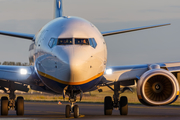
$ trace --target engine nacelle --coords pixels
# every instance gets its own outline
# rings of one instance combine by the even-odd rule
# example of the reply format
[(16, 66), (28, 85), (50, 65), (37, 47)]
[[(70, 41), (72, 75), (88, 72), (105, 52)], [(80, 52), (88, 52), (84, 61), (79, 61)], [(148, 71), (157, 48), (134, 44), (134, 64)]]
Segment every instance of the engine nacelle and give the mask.
[(169, 104), (173, 102), (178, 98), (179, 94), (179, 86), (178, 82), (176, 78), (173, 74), (166, 70), (162, 69), (158, 69), (154, 68), (156, 69), (152, 69), (144, 73), (140, 78), (140, 80), (138, 80), (137, 87), (137, 92), (138, 98), (142, 104), (148, 105), (151, 106), (156, 106)]

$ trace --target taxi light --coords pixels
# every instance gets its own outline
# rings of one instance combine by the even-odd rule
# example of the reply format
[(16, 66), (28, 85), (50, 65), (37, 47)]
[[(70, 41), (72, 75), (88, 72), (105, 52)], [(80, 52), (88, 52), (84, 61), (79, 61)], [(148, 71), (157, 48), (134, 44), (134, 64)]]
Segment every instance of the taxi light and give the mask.
[(112, 69), (108, 69), (105, 71), (107, 72), (105, 73), (109, 75), (112, 74)]
[(25, 69), (20, 69), (20, 74), (22, 75), (26, 75), (27, 74), (27, 70)]

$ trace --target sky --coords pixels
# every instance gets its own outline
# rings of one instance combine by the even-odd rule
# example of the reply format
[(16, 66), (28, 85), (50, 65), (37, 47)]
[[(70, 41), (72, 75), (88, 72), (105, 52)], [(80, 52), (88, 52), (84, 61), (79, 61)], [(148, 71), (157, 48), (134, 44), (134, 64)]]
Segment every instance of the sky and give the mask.
[[(169, 26), (140, 31), (128, 33), (105, 37), (105, 40), (107, 44), (108, 52), (108, 66), (125, 65), (140, 64), (175, 61), (180, 61), (180, 41), (179, 37), (180, 33), (180, 0), (63, 0), (63, 5), (64, 15), (75, 16), (81, 17), (93, 23), (101, 32), (106, 31), (129, 28), (137, 27), (160, 24), (165, 23), (172, 23)], [(54, 0), (0, 0), (0, 30), (26, 33), (35, 34), (41, 28), (46, 24), (53, 19), (54, 13)], [(31, 41), (23, 39), (8, 37), (4, 36), (0, 36), (0, 62), (7, 61), (24, 62), (28, 62), (29, 53), (28, 51)]]

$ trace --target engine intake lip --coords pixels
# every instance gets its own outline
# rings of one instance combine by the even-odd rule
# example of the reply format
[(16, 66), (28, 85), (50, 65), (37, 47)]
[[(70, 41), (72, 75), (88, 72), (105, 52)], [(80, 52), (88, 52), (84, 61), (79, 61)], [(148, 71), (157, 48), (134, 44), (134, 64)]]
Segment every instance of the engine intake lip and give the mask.
[(153, 105), (163, 105), (171, 103), (175, 98), (176, 96), (177, 90), (175, 82), (176, 78), (170, 72), (163, 70), (156, 70), (154, 71), (152, 73), (152, 71), (145, 77), (144, 82), (142, 86), (142, 96), (143, 98), (148, 104)]

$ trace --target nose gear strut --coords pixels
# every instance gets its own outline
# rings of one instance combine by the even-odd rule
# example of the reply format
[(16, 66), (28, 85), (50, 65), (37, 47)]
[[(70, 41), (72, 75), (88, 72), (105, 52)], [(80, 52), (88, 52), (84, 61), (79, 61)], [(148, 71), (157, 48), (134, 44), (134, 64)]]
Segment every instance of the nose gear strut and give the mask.
[(78, 118), (79, 116), (79, 109), (78, 105), (74, 105), (75, 102), (76, 104), (76, 95), (80, 93), (80, 101), (82, 98), (83, 91), (79, 90), (69, 90), (71, 91), (67, 90), (66, 89), (66, 93), (69, 97), (69, 99), (70, 105), (66, 105), (65, 114), (66, 118), (69, 118), (71, 115), (71, 113), (74, 113), (74, 118)]

